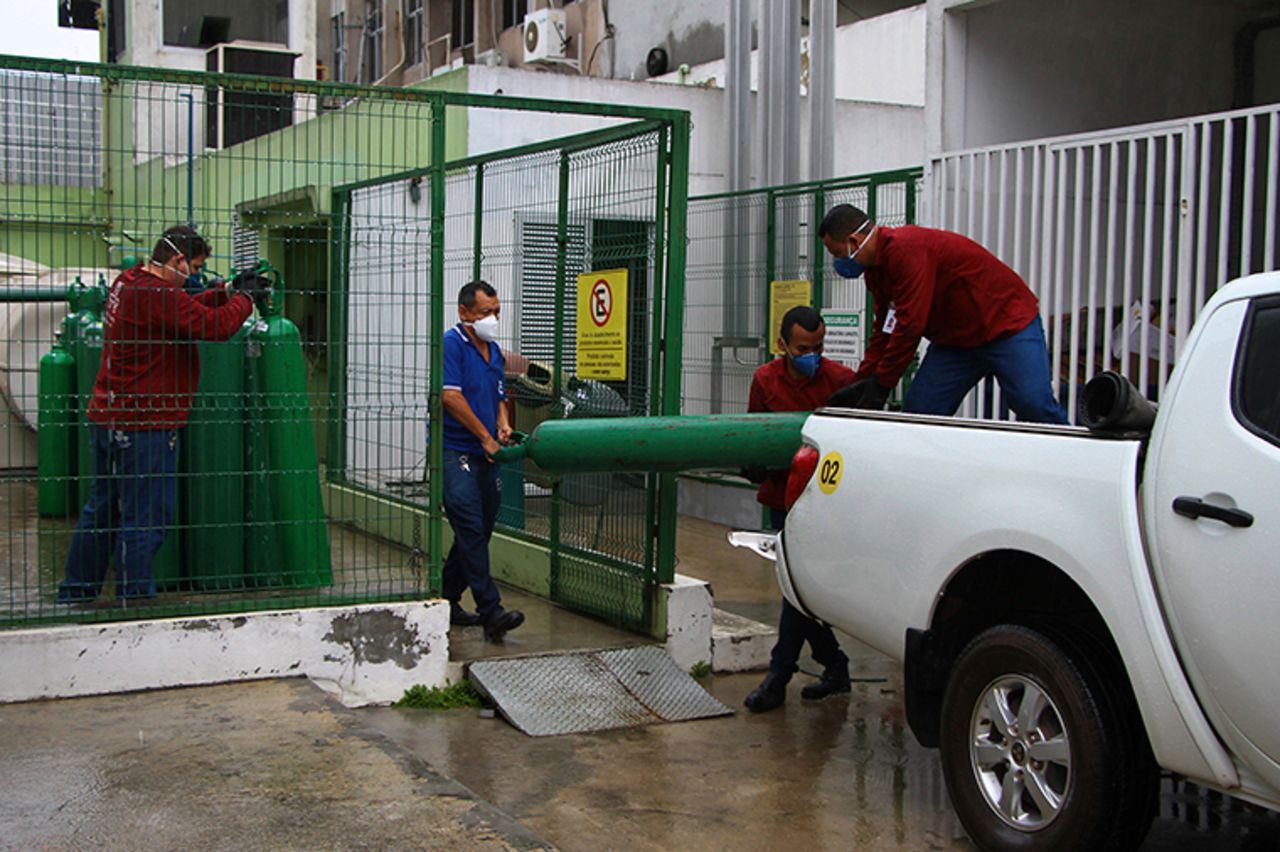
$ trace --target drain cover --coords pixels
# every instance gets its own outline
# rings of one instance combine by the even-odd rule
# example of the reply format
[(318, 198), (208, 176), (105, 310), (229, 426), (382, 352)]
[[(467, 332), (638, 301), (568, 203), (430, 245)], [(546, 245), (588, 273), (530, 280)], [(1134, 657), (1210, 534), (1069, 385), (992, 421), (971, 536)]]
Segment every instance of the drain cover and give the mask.
[(733, 714), (731, 709), (708, 694), (660, 648), (651, 645), (631, 648), (500, 659), (475, 662), (468, 668), (471, 681), (493, 700), (504, 717), (520, 730), (533, 737), (604, 730)]

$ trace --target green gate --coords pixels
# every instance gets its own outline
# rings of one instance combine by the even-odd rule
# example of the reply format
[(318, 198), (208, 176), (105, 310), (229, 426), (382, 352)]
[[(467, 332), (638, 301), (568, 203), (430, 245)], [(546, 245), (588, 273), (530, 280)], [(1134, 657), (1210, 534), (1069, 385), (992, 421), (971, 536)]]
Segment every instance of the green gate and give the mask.
[[(508, 358), (508, 393), (515, 407), (513, 426), (527, 431), (546, 418), (676, 414), (680, 355), (666, 329), (682, 305), (681, 288), (682, 244), (687, 123), (646, 119), (334, 189), (335, 228), (341, 249), (331, 335), (347, 362), (331, 373), (330, 397), (346, 412), (331, 419), (329, 477), (345, 487), (366, 490), (409, 506), (440, 507), (441, 436), (438, 409), (441, 335), (456, 319), (454, 294), (468, 281), (482, 278), (496, 287), (502, 307), (500, 341)], [(504, 469), (499, 533), (535, 546), (525, 556), (533, 560), (545, 548), (550, 599), (626, 626), (652, 627), (657, 584), (673, 577), (674, 512), (660, 512), (671, 477), (612, 474), (552, 476), (531, 466)], [(580, 376), (576, 322), (581, 274), (624, 269), (627, 277), (625, 378), (601, 381)], [(438, 571), (444, 552), (441, 514), (429, 510), (423, 544), (428, 564)], [(396, 327), (399, 322), (406, 331), (373, 339), (364, 329)], [(388, 421), (377, 414), (399, 405), (398, 417)]]

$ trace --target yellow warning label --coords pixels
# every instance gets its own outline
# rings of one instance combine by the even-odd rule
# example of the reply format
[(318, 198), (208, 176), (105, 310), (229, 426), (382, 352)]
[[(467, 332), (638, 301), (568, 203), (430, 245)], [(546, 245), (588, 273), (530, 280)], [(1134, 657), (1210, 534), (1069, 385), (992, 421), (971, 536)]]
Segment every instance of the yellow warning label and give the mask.
[(578, 276), (576, 373), (579, 377), (611, 381), (621, 381), (627, 379), (627, 269), (617, 269), (585, 273)]
[(782, 317), (793, 307), (811, 305), (812, 283), (807, 280), (775, 280), (770, 283), (769, 328), (770, 352), (775, 355), (782, 354), (777, 342), (780, 331)]
[(822, 493), (830, 495), (835, 492), (842, 476), (844, 467), (842, 456), (837, 452), (833, 451), (826, 454), (821, 461), (818, 472), (819, 487)]

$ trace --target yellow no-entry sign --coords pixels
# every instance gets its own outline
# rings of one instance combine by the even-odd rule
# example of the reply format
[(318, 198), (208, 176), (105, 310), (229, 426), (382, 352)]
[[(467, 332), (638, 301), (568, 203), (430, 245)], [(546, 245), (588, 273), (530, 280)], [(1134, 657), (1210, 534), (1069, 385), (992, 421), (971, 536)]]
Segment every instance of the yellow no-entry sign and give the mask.
[(627, 269), (616, 269), (585, 273), (578, 276), (577, 343), (577, 373), (578, 377), (622, 382), (627, 376)]

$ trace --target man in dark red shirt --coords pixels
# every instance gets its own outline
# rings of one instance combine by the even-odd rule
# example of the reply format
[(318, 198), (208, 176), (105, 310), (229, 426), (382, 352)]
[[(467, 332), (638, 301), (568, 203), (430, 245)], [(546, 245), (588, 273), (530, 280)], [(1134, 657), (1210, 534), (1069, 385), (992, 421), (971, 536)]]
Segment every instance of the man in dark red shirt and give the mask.
[(151, 561), (165, 538), (176, 508), (177, 430), (185, 425), (199, 377), (198, 340), (229, 340), (253, 311), (253, 299), (264, 283), (252, 275), (236, 278), (236, 293), (220, 287), (189, 296), (184, 288), (189, 278), (197, 275), (210, 252), (209, 244), (189, 225), (170, 227), (155, 245), (150, 261), (121, 273), (111, 287), (105, 308), (103, 355), (87, 413), (96, 474), (74, 533), (57, 599), (63, 603), (91, 600), (99, 594), (113, 553), (116, 561), (116, 594), (121, 601), (155, 597)]
[(951, 416), (974, 385), (988, 376), (994, 376), (1010, 409), (1023, 421), (1067, 423), (1067, 416), (1052, 391), (1047, 349), (1036, 297), (1018, 274), (973, 240), (948, 231), (912, 226), (893, 228), (876, 226), (861, 209), (844, 204), (831, 208), (818, 230), (840, 276), (857, 279), (865, 270), (867, 287), (875, 298), (876, 316), (870, 341), (853, 383), (832, 398), (829, 404), (879, 410), (911, 362), (923, 336), (931, 344), (906, 394), (904, 411)]
[[(759, 367), (754, 374), (749, 397), (748, 412), (810, 411), (822, 405), (837, 390), (849, 384), (855, 375), (849, 367), (822, 357), (826, 327), (819, 313), (811, 307), (801, 306), (790, 309), (782, 319), (778, 344), (784, 355)], [(824, 668), (819, 682), (803, 687), (802, 696), (811, 700), (850, 690), (848, 658), (841, 650), (831, 629), (807, 617), (784, 599), (777, 642), (772, 650), (769, 673), (760, 685), (747, 696), (745, 704), (751, 712), (764, 712), (780, 706), (785, 700), (787, 684), (798, 669), (797, 663), (805, 641), (809, 643), (813, 658)], [(771, 527), (781, 530), (786, 516), (785, 495), (787, 470), (763, 472), (747, 471), (749, 478), (762, 480), (756, 499), (769, 510)]]

